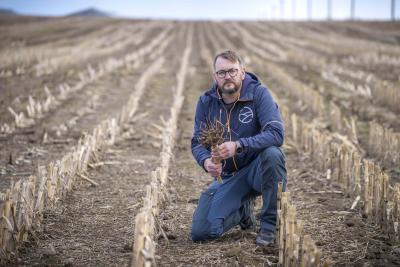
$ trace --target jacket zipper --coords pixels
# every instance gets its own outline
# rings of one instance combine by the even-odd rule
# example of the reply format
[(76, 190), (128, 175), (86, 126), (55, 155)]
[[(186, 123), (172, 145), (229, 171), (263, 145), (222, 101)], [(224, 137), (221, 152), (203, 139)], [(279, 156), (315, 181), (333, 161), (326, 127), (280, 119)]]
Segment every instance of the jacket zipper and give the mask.
[[(236, 104), (239, 100), (239, 97), (234, 103), (232, 107), (229, 112), (229, 114), (227, 110), (223, 105), (225, 112), (226, 110), (227, 121), (227, 125), (229, 136), (229, 140), (232, 141), (231, 133), (230, 120), (231, 114)], [(235, 160), (235, 156), (233, 156), (233, 161), (236, 171), (238, 171), (238, 168)]]

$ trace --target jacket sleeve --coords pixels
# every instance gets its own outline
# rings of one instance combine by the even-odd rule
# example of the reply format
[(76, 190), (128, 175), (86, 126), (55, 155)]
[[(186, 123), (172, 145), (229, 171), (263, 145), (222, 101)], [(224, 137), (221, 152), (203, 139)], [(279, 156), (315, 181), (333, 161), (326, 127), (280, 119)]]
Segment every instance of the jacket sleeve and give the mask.
[(271, 146), (276, 146), (278, 147), (282, 145), (284, 140), (284, 125), (280, 114), (279, 107), (273, 99), (270, 93), (266, 88), (260, 87), (254, 97), (255, 101), (255, 112), (261, 126), (261, 132), (254, 136), (242, 138), (240, 140), (241, 143), (245, 152), (249, 151), (254, 152), (267, 148)]
[(211, 152), (207, 149), (199, 142), (200, 138), (200, 134), (202, 125), (206, 122), (206, 109), (205, 105), (202, 100), (202, 98), (199, 98), (197, 105), (195, 116), (194, 130), (193, 135), (191, 141), (191, 147), (192, 153), (195, 159), (200, 166), (204, 168), (204, 162), (206, 159), (211, 157)]

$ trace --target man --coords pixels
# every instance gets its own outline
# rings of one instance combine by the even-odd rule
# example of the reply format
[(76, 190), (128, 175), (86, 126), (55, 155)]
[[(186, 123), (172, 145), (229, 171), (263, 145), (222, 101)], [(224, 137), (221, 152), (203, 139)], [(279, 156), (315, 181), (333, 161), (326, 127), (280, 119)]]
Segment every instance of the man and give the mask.
[[(279, 109), (266, 87), (262, 86), (255, 75), (246, 71), (238, 54), (233, 51), (228, 50), (217, 55), (214, 60), (214, 85), (204, 94), (199, 99), (196, 110), (194, 132), (191, 145), (193, 154), (198, 164), (214, 178), (221, 177), (223, 182), (214, 179), (209, 188), (202, 193), (193, 216), (192, 229), (192, 240), (197, 241), (210, 240), (218, 238), (225, 232), (239, 224), (242, 229), (255, 229), (256, 222), (253, 213), (254, 200), (256, 196), (262, 195), (263, 204), (260, 214), (261, 228), (256, 239), (256, 244), (265, 246), (274, 244), (276, 223), (278, 182), (283, 182), (283, 189), (287, 182), (284, 156), (280, 148), (284, 138), (284, 128)], [(205, 124), (217, 120), (224, 125), (224, 142), (214, 151), (200, 143), (200, 134)]]

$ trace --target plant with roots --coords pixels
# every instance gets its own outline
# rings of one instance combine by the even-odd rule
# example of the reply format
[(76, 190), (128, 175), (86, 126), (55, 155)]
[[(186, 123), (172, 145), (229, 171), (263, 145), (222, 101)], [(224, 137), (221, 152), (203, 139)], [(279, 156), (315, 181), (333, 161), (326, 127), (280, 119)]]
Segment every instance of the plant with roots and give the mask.
[[(213, 152), (218, 152), (219, 148), (218, 145), (222, 144), (224, 141), (224, 133), (225, 131), (224, 126), (221, 122), (216, 119), (215, 118), (214, 122), (208, 120), (204, 123), (201, 124), (201, 131), (200, 135), (199, 140), (202, 145), (207, 148), (211, 148), (212, 153)], [(216, 157), (212, 157), (211, 159), (214, 164), (217, 164), (221, 162), (221, 159)], [(221, 176), (218, 176), (217, 179), (219, 182), (223, 182)]]

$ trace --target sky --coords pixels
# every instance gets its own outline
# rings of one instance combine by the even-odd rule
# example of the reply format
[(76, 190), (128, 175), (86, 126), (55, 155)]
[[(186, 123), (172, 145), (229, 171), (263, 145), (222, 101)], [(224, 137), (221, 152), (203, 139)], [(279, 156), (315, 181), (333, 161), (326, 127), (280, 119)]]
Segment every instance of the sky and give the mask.
[[(192, 20), (203, 19), (221, 20), (232, 19), (270, 19), (303, 20), (308, 18), (308, 3), (311, 3), (311, 18), (316, 20), (327, 19), (327, 0), (210, 0), (91, 0), (0, 0), (0, 8), (11, 9), (21, 14), (32, 15), (55, 16), (59, 16), (92, 7), (108, 12), (120, 17), (135, 18), (145, 18), (188, 19)], [(391, 18), (391, 0), (355, 0), (355, 19), (382, 20), (386, 20)], [(331, 0), (332, 6), (332, 18), (341, 20), (350, 18), (350, 4), (351, 0)], [(396, 0), (396, 6), (395, 10), (397, 19), (400, 19), (400, 0)]]

